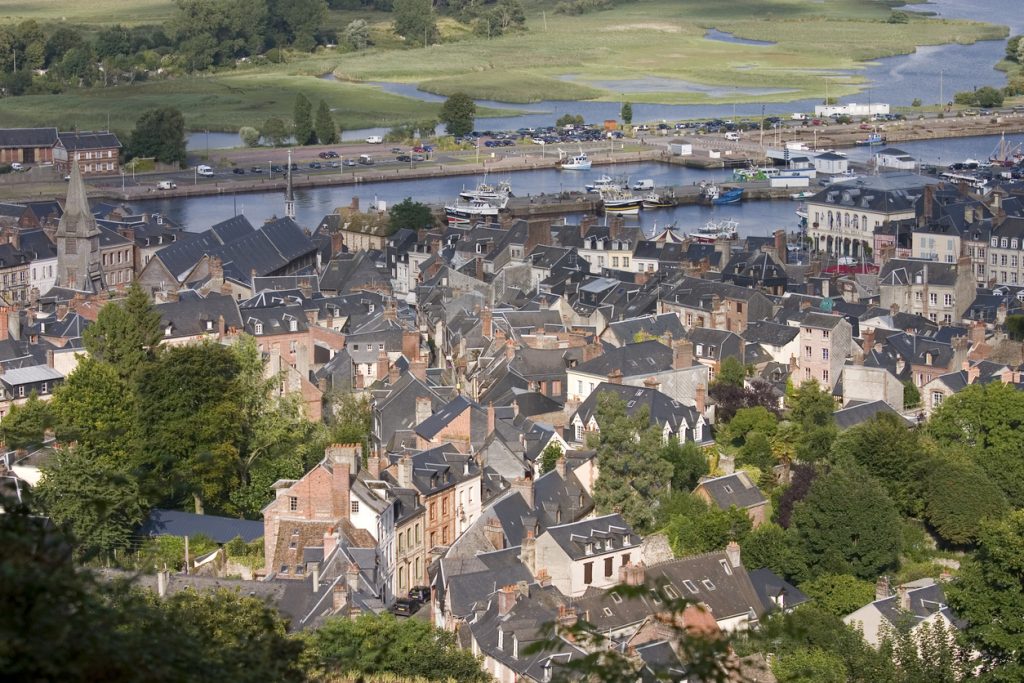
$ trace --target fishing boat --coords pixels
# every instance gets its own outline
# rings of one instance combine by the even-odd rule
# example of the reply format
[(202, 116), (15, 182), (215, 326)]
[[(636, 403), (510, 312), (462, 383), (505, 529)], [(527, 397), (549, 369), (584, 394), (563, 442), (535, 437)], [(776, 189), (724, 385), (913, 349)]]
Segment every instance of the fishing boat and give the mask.
[(604, 190), (615, 189), (620, 189), (623, 187), (623, 183), (607, 175), (602, 175), (592, 183), (586, 184), (584, 187), (587, 192), (594, 193), (598, 193)]
[(642, 197), (642, 207), (645, 209), (670, 208), (676, 206), (678, 201), (674, 193), (670, 190), (662, 193), (654, 192), (645, 193)]
[(874, 131), (865, 138), (860, 140), (856, 140), (856, 145), (863, 146), (872, 146), (885, 144), (886, 140), (884, 136)]
[(487, 183), (485, 178), (485, 181), (478, 184), (475, 189), (469, 190), (464, 189), (460, 192), (459, 197), (467, 201), (471, 201), (475, 199), (479, 199), (491, 202), (500, 203), (515, 195), (513, 195), (509, 181), (500, 181), (497, 186)]
[(460, 198), (453, 204), (444, 205), (445, 213), (449, 224), (461, 224), (482, 221), (490, 221), (497, 218), (500, 212), (507, 204), (507, 198), (502, 202), (494, 202), (482, 199), (475, 199), (467, 201)]
[(791, 199), (795, 201), (801, 201), (805, 199), (813, 197), (815, 193), (811, 191), (804, 191), (796, 193), (790, 195)]
[(700, 182), (700, 198), (705, 201), (713, 202), (720, 196), (720, 189), (716, 184), (703, 181)]
[(601, 196), (604, 212), (622, 215), (638, 215), (643, 203), (642, 199), (627, 191), (621, 190), (608, 190), (601, 192)]
[(559, 148), (559, 160), (556, 165), (562, 170), (584, 171), (591, 169), (592, 163), (586, 153), (581, 150), (577, 155), (570, 156), (563, 150)]
[(992, 164), (1006, 167), (1013, 166), (1024, 160), (1024, 152), (1022, 152), (1022, 144), (1018, 143), (1015, 147), (1005, 141), (1005, 133), (1003, 133), (998, 144), (988, 159)]
[(722, 240), (734, 240), (738, 238), (738, 225), (736, 221), (730, 219), (718, 222), (710, 221), (702, 227), (698, 228), (696, 232), (686, 234), (688, 238), (698, 243), (709, 244)]
[(741, 200), (744, 190), (743, 188), (734, 188), (728, 190), (712, 200), (712, 204), (717, 205), (724, 205), (737, 203)]

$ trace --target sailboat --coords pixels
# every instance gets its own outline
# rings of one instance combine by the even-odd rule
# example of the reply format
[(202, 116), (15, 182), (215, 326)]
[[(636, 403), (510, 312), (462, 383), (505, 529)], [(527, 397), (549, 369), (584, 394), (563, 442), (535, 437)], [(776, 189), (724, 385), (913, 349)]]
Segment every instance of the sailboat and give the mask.
[(1000, 137), (1000, 141), (988, 159), (993, 165), (1007, 166), (1012, 166), (1024, 160), (1024, 153), (1022, 153), (1022, 144), (1018, 143), (1015, 147), (1005, 141), (1005, 132)]

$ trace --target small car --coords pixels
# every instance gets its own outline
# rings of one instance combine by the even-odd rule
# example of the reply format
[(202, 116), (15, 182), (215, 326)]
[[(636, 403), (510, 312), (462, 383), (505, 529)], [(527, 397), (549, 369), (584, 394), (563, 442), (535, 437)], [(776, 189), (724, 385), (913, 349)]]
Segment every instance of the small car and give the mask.
[(395, 616), (406, 617), (414, 615), (420, 609), (420, 604), (418, 601), (405, 598), (398, 598), (391, 607), (390, 610)]
[(396, 161), (401, 162), (411, 162), (412, 158), (408, 155), (402, 154), (404, 155), (399, 155), (396, 157)]
[(415, 600), (421, 603), (427, 603), (430, 599), (430, 588), (427, 586), (415, 586), (408, 593), (408, 599)]
[(241, 167), (236, 167), (232, 169), (232, 173), (238, 175), (244, 175), (245, 173), (245, 169)]
[(261, 166), (253, 166), (250, 168), (250, 172), (256, 174), (260, 174), (264, 172), (264, 168)]
[(357, 162), (353, 159), (349, 158), (344, 160), (343, 163), (344, 166), (352, 167), (357, 165)]
[(312, 169), (320, 169), (323, 167), (321, 163), (316, 161), (315, 161), (308, 163), (308, 167)]

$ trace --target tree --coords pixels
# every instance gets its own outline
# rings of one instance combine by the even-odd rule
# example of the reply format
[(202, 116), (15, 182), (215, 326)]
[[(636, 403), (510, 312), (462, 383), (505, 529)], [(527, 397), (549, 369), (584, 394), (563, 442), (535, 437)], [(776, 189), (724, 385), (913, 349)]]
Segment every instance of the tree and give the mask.
[(620, 116), (624, 124), (627, 126), (631, 125), (633, 117), (633, 113), (632, 106), (630, 102), (624, 102), (621, 108)]
[(115, 551), (128, 549), (133, 530), (143, 518), (147, 507), (134, 478), (110, 464), (106, 459), (95, 457), (86, 447), (78, 446), (58, 450), (55, 458), (43, 467), (43, 474), (36, 492), (47, 515), (56, 523), (67, 529), (75, 542), (76, 554), (81, 558), (101, 557), (110, 558)]
[(1020, 456), (1020, 431), (1024, 426), (1024, 396), (1012, 385), (993, 382), (982, 384), (972, 384), (948, 399), (932, 414), (928, 424), (928, 431), (941, 445), (949, 447), (961, 444), (967, 447), (980, 466), (1003, 491), (1012, 505), (1016, 507), (1024, 506), (1024, 460)]
[(268, 0), (178, 0), (177, 5), (178, 10), (169, 23), (169, 33), (176, 38), (180, 64), (188, 71), (200, 70), (214, 64), (220, 65), (229, 63), (235, 59), (260, 53), (267, 41), (268, 11)]
[(55, 391), (52, 403), (55, 420), (56, 438), (65, 443), (76, 442), (94, 458), (102, 461), (119, 471), (127, 473), (133, 468), (138, 447), (138, 431), (135, 399), (131, 383), (119, 374), (118, 368), (93, 356), (81, 358), (75, 369)]
[(317, 32), (327, 19), (327, 0), (269, 0), (267, 4), (268, 8), (268, 28), (279, 44), (291, 44), (295, 49), (308, 52), (315, 49)]
[(690, 491), (696, 486), (700, 477), (709, 473), (708, 461), (701, 447), (692, 441), (681, 444), (676, 439), (671, 439), (659, 451), (660, 458), (672, 465), (671, 486), (672, 491)]
[(44, 442), (46, 431), (52, 427), (54, 423), (53, 411), (49, 403), (41, 401), (37, 393), (33, 390), (25, 403), (20, 405), (14, 404), (8, 414), (0, 424), (0, 432), (5, 446), (9, 449), (26, 449), (40, 446)]
[(1008, 511), (1008, 504), (1002, 492), (976, 463), (965, 457), (947, 457), (930, 461), (922, 482), (924, 516), (928, 523), (943, 540), (960, 546), (976, 541), (980, 520), (1000, 518)]
[(652, 425), (646, 408), (641, 409), (631, 416), (627, 414), (625, 402), (614, 393), (603, 392), (598, 395), (596, 416), (599, 430), (596, 459), (599, 467), (599, 475), (595, 483), (593, 496), (596, 506), (601, 513), (619, 512), (634, 529), (641, 531), (649, 529), (655, 518), (650, 502), (666, 490), (674, 469), (670, 463), (656, 456), (662, 445), (662, 432), (656, 425)]
[[(66, 53), (72, 49), (81, 47), (85, 44), (85, 40), (79, 31), (66, 27), (60, 27), (54, 31), (46, 41), (46, 63), (51, 66), (59, 61)], [(97, 37), (96, 49), (101, 57), (106, 55), (101, 49), (103, 35), (106, 31), (101, 31)]]
[(882, 623), (879, 650), (881, 659), (893, 662), (895, 671), (891, 679), (896, 683), (957, 683), (968, 680), (974, 680), (975, 663), (973, 653), (958, 642), (956, 631), (942, 619), (923, 621), (913, 630), (895, 627), (887, 623)]
[(361, 50), (365, 49), (371, 44), (369, 26), (365, 20), (357, 19), (349, 23), (345, 28), (343, 32), (343, 40), (354, 50)]
[(243, 144), (248, 147), (254, 147), (258, 145), (260, 140), (260, 132), (256, 128), (249, 126), (244, 126), (239, 129), (239, 136)]
[(457, 137), (467, 135), (473, 131), (476, 112), (476, 104), (466, 93), (458, 92), (451, 95), (443, 104), (438, 119), (445, 124), (448, 133)]
[(1000, 521), (983, 521), (978, 536), (978, 549), (974, 556), (966, 558), (956, 579), (945, 587), (947, 602), (957, 615), (968, 623), (963, 632), (964, 642), (983, 654), (979, 664), (985, 673), (980, 680), (1006, 682), (1024, 679), (1024, 589), (1020, 578), (1024, 560), (1024, 511), (1016, 510)]
[(137, 283), (132, 283), (124, 300), (107, 304), (101, 308), (95, 323), (85, 328), (83, 335), (83, 343), (91, 356), (114, 367), (124, 380), (134, 379), (145, 364), (153, 359), (156, 350), (163, 338), (160, 322), (160, 317), (149, 298)]
[(900, 537), (892, 531), (901, 523), (895, 506), (879, 483), (861, 469), (852, 465), (844, 465), (816, 478), (804, 500), (797, 504), (792, 516), (792, 525), (795, 529), (797, 544), (806, 559), (812, 576), (828, 573), (851, 574), (866, 579), (873, 579), (886, 570), (896, 566), (900, 549)]
[(746, 369), (741, 362), (734, 357), (729, 356), (721, 363), (721, 367), (715, 378), (715, 384), (720, 383), (743, 387), (746, 376)]
[(324, 100), (320, 100), (316, 114), (315, 125), (315, 130), (316, 136), (320, 144), (336, 144), (339, 140), (338, 130), (331, 114), (330, 108)]
[(315, 132), (312, 119), (311, 104), (308, 98), (300, 92), (296, 97), (293, 116), (293, 134), (297, 145), (308, 145), (316, 142)]
[(744, 566), (752, 569), (767, 568), (790, 581), (798, 581), (806, 575), (806, 564), (799, 552), (794, 547), (791, 534), (774, 523), (764, 523), (751, 531), (744, 540), (742, 547), (742, 555)]
[(665, 509), (658, 514), (667, 516), (668, 522), (664, 530), (674, 553), (678, 556), (703, 553), (724, 548), (729, 542), (734, 540), (742, 544), (752, 528), (752, 523), (746, 512), (733, 506), (726, 510), (721, 510), (715, 506), (707, 504), (704, 499), (687, 492), (677, 492), (661, 502)]
[(137, 121), (129, 141), (129, 153), (131, 157), (151, 157), (163, 163), (176, 163), (183, 167), (187, 161), (184, 118), (181, 111), (174, 107), (164, 107), (144, 112)]
[(281, 146), (288, 140), (289, 136), (285, 123), (279, 117), (269, 117), (263, 124), (260, 131), (262, 138), (273, 146)]
[(584, 119), (582, 115), (564, 114), (556, 120), (556, 127), (561, 128), (569, 126), (575, 127), (584, 125)]
[(429, 206), (413, 200), (410, 196), (390, 207), (389, 214), (389, 227), (392, 232), (405, 228), (415, 230), (428, 229), (434, 226), (436, 221), (433, 212)]
[(813, 427), (821, 427), (833, 424), (833, 413), (835, 409), (835, 403), (830, 393), (820, 387), (816, 380), (811, 380), (803, 383), (790, 394), (789, 401), (790, 419), (807, 429)]
[(807, 495), (817, 475), (817, 468), (812, 464), (805, 463), (795, 465), (791, 471), (791, 481), (783, 490), (779, 498), (778, 504), (775, 508), (775, 517), (780, 526), (785, 529), (789, 528), (792, 514), (797, 503), (803, 500)]
[(913, 380), (909, 379), (902, 383), (904, 388), (904, 407), (907, 409), (919, 407), (921, 404), (921, 398), (920, 393)]
[(100, 58), (131, 54), (132, 50), (130, 33), (128, 29), (121, 24), (117, 24), (101, 30), (97, 33), (95, 41), (95, 49), (97, 54)]
[(540, 463), (540, 470), (542, 474), (550, 471), (554, 469), (558, 461), (564, 455), (561, 448), (557, 442), (552, 442), (541, 452)]
[(998, 89), (991, 86), (982, 86), (976, 90), (974, 94), (977, 105), (984, 108), (1003, 107), (1004, 99), (1004, 95), (1001, 89)]
[(738, 409), (723, 431), (723, 440), (735, 447), (740, 447), (745, 444), (750, 433), (755, 432), (769, 438), (774, 437), (778, 424), (778, 419), (775, 415), (762, 406)]
[(780, 683), (845, 683), (847, 679), (847, 671), (845, 663), (838, 655), (818, 648), (804, 648), (777, 658), (772, 665), (772, 671)]
[(306, 647), (305, 657), (308, 670), (313, 674), (330, 678), (348, 674), (372, 677), (386, 674), (406, 678), (418, 677), (428, 680), (453, 680), (484, 683), (492, 679), (481, 668), (480, 662), (468, 651), (458, 647), (454, 633), (437, 629), (427, 622), (416, 619), (399, 620), (388, 614), (379, 616), (364, 614), (354, 619), (330, 618), (318, 629), (302, 634)]
[(874, 583), (843, 574), (823, 574), (814, 579), (800, 584), (800, 589), (813, 600), (818, 607), (836, 616), (841, 617), (851, 613), (865, 605), (871, 603), (875, 598), (875, 588)]
[(403, 37), (409, 44), (426, 46), (436, 41), (437, 28), (431, 0), (395, 0), (393, 4), (393, 20), (395, 33)]

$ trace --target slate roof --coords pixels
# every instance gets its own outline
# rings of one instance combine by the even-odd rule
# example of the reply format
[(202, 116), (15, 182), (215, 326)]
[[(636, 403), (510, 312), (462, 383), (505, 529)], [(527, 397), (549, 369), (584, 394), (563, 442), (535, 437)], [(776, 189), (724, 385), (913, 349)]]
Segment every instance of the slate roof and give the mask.
[(225, 277), (231, 277), (237, 281), (249, 283), (253, 273), (264, 276), (274, 274), (298, 258), (315, 251), (315, 247), (303, 230), (289, 217), (268, 222), (261, 228), (212, 250), (210, 255), (219, 257), (223, 264)]
[(694, 408), (684, 405), (655, 389), (615, 384), (602, 381), (579, 407), (575, 413), (586, 426), (596, 413), (599, 396), (603, 393), (616, 393), (626, 404), (626, 413), (631, 416), (643, 407), (647, 407), (652, 424), (664, 425), (668, 424), (672, 432), (679, 433), (681, 428), (692, 429), (700, 417)]
[(181, 238), (156, 252), (155, 258), (159, 259), (173, 276), (180, 280), (185, 277), (188, 273), (203, 256), (214, 253), (225, 244), (233, 241), (252, 233), (255, 229), (244, 216), (238, 215), (216, 224), (207, 230), (195, 235), (186, 232)]
[(935, 261), (929, 261), (910, 259), (891, 259), (882, 268), (879, 274), (879, 281), (880, 285), (903, 286), (914, 284), (918, 275), (929, 284), (936, 285), (952, 286), (956, 284), (957, 270), (956, 264), (952, 264)]
[(685, 334), (685, 329), (680, 321), (679, 316), (673, 313), (668, 313), (659, 315), (650, 315), (617, 321), (610, 323), (606, 333), (616, 338), (621, 345), (632, 343), (638, 335), (649, 335), (655, 337), (664, 337), (668, 332), (676, 339), (682, 338)]
[(57, 140), (57, 128), (9, 128), (0, 130), (0, 148), (53, 147)]
[(748, 572), (750, 580), (762, 603), (768, 610), (775, 606), (787, 610), (791, 609), (810, 600), (810, 598), (796, 587), (777, 575), (772, 570), (765, 568), (758, 568)]
[(472, 409), (474, 404), (463, 396), (459, 395), (435, 412), (425, 420), (416, 426), (416, 433), (431, 440), (434, 436), (465, 411)]
[(113, 147), (118, 149), (122, 146), (116, 135), (110, 132), (95, 132), (85, 131), (83, 132), (60, 132), (56, 135), (61, 145), (70, 152), (82, 150), (104, 149)]
[(656, 340), (649, 340), (638, 343), (629, 343), (623, 346), (606, 350), (600, 355), (578, 366), (575, 371), (606, 377), (614, 371), (619, 369), (624, 377), (633, 377), (639, 375), (648, 375), (672, 369), (673, 350)]
[(937, 612), (941, 612), (945, 616), (958, 628), (962, 628), (967, 624), (955, 615), (947, 606), (942, 585), (931, 579), (923, 579), (906, 585), (909, 601), (909, 610), (905, 611), (901, 607), (899, 595), (875, 601), (871, 603), (892, 625), (903, 624), (908, 617), (912, 620), (912, 625), (915, 626)]
[(186, 536), (205, 535), (216, 543), (223, 544), (237, 537), (241, 537), (243, 541), (250, 542), (264, 535), (263, 521), (254, 521), (210, 515), (202, 515), (173, 510), (153, 508), (138, 530), (139, 535), (152, 537), (164, 535), (177, 536)]
[(849, 406), (833, 413), (834, 422), (839, 429), (846, 429), (870, 420), (880, 413), (888, 413), (897, 415), (908, 425), (913, 424), (904, 418), (888, 404), (881, 400)]
[(751, 321), (741, 335), (746, 342), (778, 347), (782, 347), (793, 341), (799, 335), (799, 327), (781, 324), (770, 321)]
[[(618, 549), (639, 547), (641, 537), (635, 533), (619, 513), (615, 513), (599, 517), (557, 526), (549, 527), (546, 532), (555, 543), (573, 560), (583, 559), (596, 553), (602, 553), (613, 548)], [(592, 549), (588, 553), (588, 545)]]
[(211, 293), (204, 299), (181, 298), (179, 301), (160, 304), (155, 307), (161, 318), (161, 328), (166, 330), (169, 326), (174, 337), (192, 336), (217, 332), (219, 325), (219, 317), (224, 316), (225, 329), (232, 328), (241, 329), (243, 325), (239, 307), (232, 296)]
[(758, 505), (765, 504), (767, 500), (746, 472), (740, 471), (735, 473), (714, 478), (703, 479), (697, 486), (708, 493), (719, 508), (725, 510), (732, 506), (744, 509), (754, 507)]

